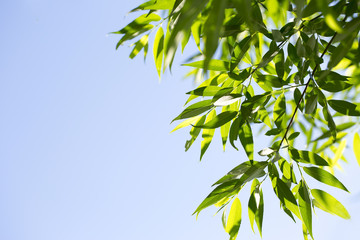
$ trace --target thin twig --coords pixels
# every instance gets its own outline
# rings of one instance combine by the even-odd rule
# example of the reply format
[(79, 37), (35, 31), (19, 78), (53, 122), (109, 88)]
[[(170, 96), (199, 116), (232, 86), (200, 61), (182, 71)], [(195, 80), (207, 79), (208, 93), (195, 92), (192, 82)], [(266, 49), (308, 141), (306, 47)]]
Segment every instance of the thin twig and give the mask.
[[(283, 142), (286, 138), (288, 132), (293, 122), (298, 109), (305, 94), (310, 83), (312, 79), (312, 76), (314, 76), (315, 72), (319, 66), (317, 63), (313, 70), (310, 77), (309, 78), (308, 82), (307, 82), (303, 91), (297, 104), (293, 113), (290, 121), (288, 125), (285, 133), (281, 141), (279, 147), (279, 151)], [(336, 31), (335, 33), (329, 42), (321, 55), (320, 59), (321, 58), (323, 58), (331, 44), (335, 38), (337, 34)]]

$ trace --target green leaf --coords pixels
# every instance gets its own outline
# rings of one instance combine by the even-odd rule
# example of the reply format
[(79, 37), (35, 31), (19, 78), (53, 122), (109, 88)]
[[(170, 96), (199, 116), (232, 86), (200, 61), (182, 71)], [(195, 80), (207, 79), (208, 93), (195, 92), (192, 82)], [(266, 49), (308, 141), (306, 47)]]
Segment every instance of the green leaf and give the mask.
[(285, 65), (284, 60), (285, 62), (284, 57), (284, 51), (281, 49), (278, 54), (274, 57), (274, 61), (277, 74), (280, 79), (283, 79), (284, 75), (284, 70), (285, 68), (284, 63)]
[(275, 102), (273, 116), (275, 124), (279, 129), (283, 129), (285, 127), (286, 123), (286, 116), (285, 118), (286, 112), (286, 101), (284, 93), (282, 93), (277, 99)]
[(342, 114), (350, 116), (360, 116), (360, 104), (356, 103), (357, 104), (352, 103), (342, 100), (329, 100), (328, 103), (334, 110)]
[(136, 8), (130, 11), (133, 12), (140, 10), (169, 10), (173, 8), (175, 0), (152, 0), (142, 4)]
[(324, 191), (317, 189), (312, 189), (311, 192), (312, 196), (315, 198), (314, 203), (315, 206), (329, 213), (337, 215), (345, 219), (350, 219), (350, 215), (346, 209), (339, 201), (329, 194)]
[(246, 170), (246, 171), (240, 178), (236, 186), (241, 186), (248, 182), (253, 180), (253, 179), (261, 177), (265, 175), (265, 170), (264, 172), (265, 167), (269, 164), (265, 161), (259, 162), (253, 161), (253, 163), (250, 168)]
[(360, 165), (360, 138), (358, 133), (356, 133), (354, 134), (353, 147), (355, 156), (359, 165)]
[(280, 178), (276, 177), (272, 177), (272, 184), (274, 191), (278, 197), (284, 207), (294, 213), (297, 217), (301, 219), (300, 214), (298, 207), (298, 205), (296, 199), (291, 191), (287, 185)]
[(160, 26), (156, 34), (153, 45), (153, 52), (155, 64), (159, 77), (160, 79), (161, 73), (161, 69), (163, 60), (164, 50), (164, 34), (162, 26), (161, 28)]
[(323, 70), (325, 71), (320, 71), (316, 72), (315, 77), (317, 78), (317, 82), (320, 88), (330, 92), (339, 92), (344, 90), (352, 86), (352, 85), (347, 82), (347, 78), (335, 72), (334, 72), (327, 70)]
[(255, 216), (255, 220), (257, 224), (260, 235), (262, 238), (262, 227), (263, 223), (264, 205), (264, 199), (262, 189), (257, 188), (255, 191), (255, 196), (256, 200), (258, 197), (257, 198), (258, 194), (257, 196), (258, 193), (260, 197), (260, 200), (258, 204), (258, 209)]
[[(258, 190), (256, 194), (255, 192), (255, 188), (256, 189), (259, 183), (260, 182), (256, 179), (254, 179), (252, 184), (250, 192), (250, 196), (248, 204), (248, 214), (251, 227), (254, 233), (254, 229), (253, 227), (255, 219), (255, 216), (258, 209), (258, 205), (260, 205), (256, 202), (259, 200), (259, 195)], [(257, 196), (254, 195), (257, 194)]]
[(214, 102), (214, 106), (218, 107), (221, 106), (226, 106), (236, 102), (237, 101), (241, 99), (242, 98), (238, 95), (233, 95), (229, 94), (231, 95), (226, 95), (221, 97)]
[(137, 41), (129, 57), (132, 59), (136, 56), (137, 56), (140, 51), (146, 46), (147, 43), (148, 45), (148, 36), (150, 35), (145, 35), (138, 41)]
[[(230, 63), (226, 61), (214, 59), (213, 59), (208, 63), (207, 70), (220, 71), (229, 71), (229, 67)], [(193, 62), (191, 63), (183, 64), (183, 66), (188, 66), (196, 68), (199, 68), (203, 69), (204, 67), (204, 60), (202, 60), (200, 61)]]
[(312, 93), (310, 93), (310, 96), (306, 99), (305, 108), (305, 113), (308, 114), (312, 114), (315, 110), (317, 106), (317, 100), (318, 96)]
[(199, 87), (196, 89), (192, 91), (185, 93), (188, 94), (199, 96), (216, 96), (214, 95), (220, 91), (220, 90), (224, 90), (224, 88), (216, 86), (206, 86), (202, 87)]
[(239, 111), (225, 111), (227, 112), (223, 112), (213, 118), (209, 121), (205, 123), (206, 124), (199, 126), (195, 126), (197, 127), (205, 129), (212, 129), (217, 128), (225, 124), (230, 121), (237, 116), (238, 112)]
[(239, 199), (240, 198), (235, 198), (232, 204), (227, 222), (226, 227), (226, 232), (229, 233), (230, 237), (231, 240), (236, 239), (240, 226), (241, 222), (241, 211), (242, 213), (241, 207), (241, 203)]
[(239, 130), (239, 137), (243, 147), (247, 155), (250, 160), (253, 160), (254, 154), (254, 144), (252, 132), (250, 124), (246, 121), (245, 122)]
[(336, 187), (345, 191), (349, 192), (345, 186), (334, 176), (330, 173), (320, 168), (314, 167), (303, 167), (304, 171), (310, 176), (319, 181), (323, 183), (331, 186)]
[(191, 29), (192, 35), (197, 46), (200, 52), (202, 52), (201, 49), (200, 43), (201, 27), (202, 26), (200, 21), (195, 21), (191, 27)]
[(237, 150), (239, 149), (235, 146), (234, 141), (236, 141), (239, 135), (239, 130), (243, 123), (241, 116), (239, 115), (232, 123), (230, 128), (229, 139), (230, 144)]
[(188, 126), (192, 124), (194, 124), (202, 117), (200, 116), (197, 116), (190, 118), (182, 122), (174, 128), (171, 132), (173, 132), (177, 130)]
[(202, 202), (198, 207), (193, 214), (197, 213), (198, 214), (204, 209), (210, 206), (215, 204), (224, 198), (227, 197), (234, 195), (238, 190), (239, 189), (235, 189), (235, 186), (238, 181), (238, 178), (234, 180), (228, 181), (216, 187)]
[(160, 21), (162, 18), (156, 14), (155, 13), (151, 13), (149, 14), (144, 14), (140, 16), (126, 26), (120, 30), (116, 32), (112, 32), (115, 34), (132, 34), (139, 31), (142, 28), (150, 23), (154, 21)]
[[(188, 150), (195, 141), (200, 133), (201, 132), (201, 128), (193, 127), (190, 132), (191, 138), (190, 140), (186, 141), (185, 146), (185, 151), (189, 151)], [(203, 125), (205, 121), (206, 117), (204, 114), (194, 125), (196, 126), (199, 125)]]
[(328, 69), (331, 69), (337, 65), (346, 55), (350, 49), (357, 35), (357, 31), (355, 31), (343, 41), (341, 42), (339, 46), (336, 47), (335, 51), (331, 54), (329, 63), (328, 64)]
[(186, 108), (182, 113), (172, 120), (172, 122), (176, 120), (184, 119), (196, 116), (205, 112), (213, 108), (213, 105), (211, 100), (205, 100), (198, 102), (191, 105)]
[(306, 163), (321, 166), (329, 166), (329, 163), (324, 159), (315, 153), (307, 151), (302, 151), (291, 148), (289, 149), (289, 154), (291, 158), (292, 159), (298, 162)]
[[(202, 137), (203, 139), (201, 143), (201, 149), (200, 160), (201, 160), (204, 154), (208, 148), (212, 140), (215, 130), (216, 129), (203, 129)], [(216, 116), (216, 112), (215, 109), (209, 113), (205, 122), (205, 124), (209, 122)]]
[(184, 35), (184, 31), (191, 28), (192, 24), (197, 17), (199, 13), (203, 10), (205, 5), (207, 4), (208, 0), (186, 0), (182, 8), (180, 14), (174, 27), (171, 32), (171, 34), (166, 45), (165, 51), (165, 55), (164, 68), (170, 65), (174, 58), (176, 50), (178, 45), (181, 41)]
[(282, 157), (279, 161), (279, 166), (282, 172), (284, 177), (289, 180), (293, 182), (294, 183), (296, 183), (296, 179), (295, 174), (293, 170), (293, 166), (285, 160)]
[(303, 180), (301, 180), (299, 184), (298, 197), (300, 213), (301, 213), (302, 220), (311, 236), (313, 236), (312, 231), (312, 209), (311, 202), (308, 190)]
[(208, 16), (204, 25), (204, 33), (203, 37), (205, 44), (204, 54), (205, 56), (204, 64), (204, 68), (206, 71), (208, 66), (219, 44), (219, 38), (225, 15), (224, 11), (227, 4), (227, 0), (220, 0), (222, 1), (216, 0), (218, 1), (212, 1)]
[(233, 71), (238, 65), (245, 55), (249, 49), (253, 38), (252, 36), (247, 36), (237, 44), (236, 45), (233, 52), (232, 57), (231, 67), (230, 71)]

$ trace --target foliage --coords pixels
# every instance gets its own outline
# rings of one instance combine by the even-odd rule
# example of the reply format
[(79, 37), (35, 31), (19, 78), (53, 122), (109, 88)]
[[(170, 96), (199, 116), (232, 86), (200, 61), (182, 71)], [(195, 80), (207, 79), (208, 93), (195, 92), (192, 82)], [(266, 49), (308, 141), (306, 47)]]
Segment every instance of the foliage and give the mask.
[[(348, 192), (347, 188), (334, 176), (334, 168), (341, 168), (338, 161), (346, 161), (343, 152), (347, 145), (346, 137), (357, 125), (360, 114), (360, 103), (355, 102), (360, 90), (360, 44), (359, 33), (360, 27), (359, 0), (163, 0), (150, 0), (132, 10), (147, 12), (114, 34), (123, 35), (116, 47), (139, 36), (129, 57), (134, 58), (143, 48), (146, 57), (149, 35), (156, 31), (153, 48), (155, 64), (158, 74), (171, 67), (178, 48), (183, 50), (191, 38), (199, 49), (186, 65), (194, 69), (188, 74), (201, 84), (188, 93), (187, 106), (173, 121), (182, 121), (174, 130), (190, 127), (190, 140), (186, 141), (185, 147), (187, 151), (202, 132), (200, 160), (212, 141), (215, 129), (220, 129), (224, 150), (228, 143), (237, 150), (240, 143), (249, 159), (235, 167), (214, 184), (215, 188), (195, 210), (194, 215), (213, 204), (223, 211), (223, 225), (231, 240), (236, 238), (242, 219), (242, 206), (237, 195), (247, 183), (252, 184), (248, 206), (248, 214), (252, 229), (255, 221), (261, 236), (262, 231), (264, 208), (262, 185), (263, 181), (270, 181), (283, 210), (292, 220), (299, 219), (302, 223), (304, 239), (313, 238), (312, 215), (315, 207), (346, 219), (351, 218), (343, 205), (331, 195), (320, 189), (314, 189), (305, 181), (310, 178)], [(269, 137), (269, 146), (259, 152), (266, 160), (258, 162), (254, 149), (255, 139), (252, 134), (256, 130)], [(360, 164), (360, 136), (355, 132), (353, 143), (356, 157)], [(231, 205), (228, 219), (225, 208)], [(304, 144), (307, 149), (300, 149)]]

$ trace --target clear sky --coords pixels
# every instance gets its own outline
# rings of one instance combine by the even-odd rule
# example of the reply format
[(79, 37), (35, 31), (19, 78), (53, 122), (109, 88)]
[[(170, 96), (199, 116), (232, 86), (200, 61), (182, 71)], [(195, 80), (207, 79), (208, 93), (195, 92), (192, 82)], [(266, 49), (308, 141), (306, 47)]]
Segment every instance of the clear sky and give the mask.
[[(118, 36), (107, 33), (117, 30), (133, 19), (137, 15), (126, 15), (128, 11), (143, 2), (119, 0), (89, 1), (2, 0), (0, 4), (0, 167), (0, 240), (140, 240), (229, 239), (221, 225), (220, 216), (214, 216), (216, 208), (210, 208), (201, 213), (197, 221), (191, 214), (211, 189), (210, 185), (232, 168), (246, 159), (243, 152), (230, 150), (223, 154), (218, 134), (203, 160), (199, 162), (200, 148), (197, 142), (188, 153), (184, 153), (184, 144), (188, 136), (187, 130), (169, 133), (174, 126), (168, 123), (180, 112), (186, 97), (184, 93), (194, 87), (192, 80), (183, 80), (183, 76), (189, 69), (177, 67), (181, 62), (181, 57), (175, 62), (172, 75), (166, 74), (159, 85), (151, 54), (145, 64), (140, 56), (134, 60), (129, 60), (130, 47), (124, 46), (115, 51)], [(347, 151), (351, 163), (344, 165), (345, 173), (337, 172), (338, 176), (352, 192), (350, 196), (340, 191), (323, 187), (344, 203), (353, 218), (348, 221), (317, 211), (314, 221), (315, 237), (319, 240), (340, 239), (356, 239), (360, 223), (360, 170), (349, 147)], [(279, 208), (279, 203), (268, 183), (264, 186), (265, 198), (264, 240), (302, 239), (300, 223), (294, 224)], [(252, 235), (244, 209), (243, 220), (238, 239), (260, 239), (259, 234)], [(240, 197), (245, 210), (247, 205), (248, 187)]]

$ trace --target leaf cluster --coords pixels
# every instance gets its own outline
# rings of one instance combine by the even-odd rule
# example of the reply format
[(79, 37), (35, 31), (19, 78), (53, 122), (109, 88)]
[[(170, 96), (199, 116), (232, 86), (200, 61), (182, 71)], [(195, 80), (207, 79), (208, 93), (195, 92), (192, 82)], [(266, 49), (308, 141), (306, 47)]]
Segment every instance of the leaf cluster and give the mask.
[[(307, 181), (309, 177), (327, 185), (349, 192), (334, 174), (334, 169), (341, 168), (340, 161), (347, 161), (343, 153), (347, 145), (347, 135), (357, 129), (360, 112), (357, 96), (360, 91), (360, 25), (360, 0), (150, 0), (131, 11), (147, 11), (116, 33), (122, 35), (116, 47), (127, 41), (135, 41), (130, 57), (134, 57), (143, 49), (146, 57), (150, 33), (155, 32), (153, 51), (155, 66), (159, 75), (171, 66), (177, 51), (183, 51), (191, 39), (197, 47), (196, 52), (184, 66), (193, 68), (187, 76), (192, 76), (200, 85), (187, 93), (186, 108), (172, 121), (181, 121), (173, 131), (183, 128), (190, 128), (190, 138), (185, 145), (185, 150), (189, 149), (201, 134), (200, 160), (204, 156), (213, 139), (215, 130), (219, 128), (224, 151), (229, 144), (235, 149), (244, 151), (248, 159), (227, 173), (214, 184), (215, 188), (203, 201), (193, 214), (198, 214), (204, 209), (213, 205), (223, 211), (222, 220), (224, 228), (232, 240), (236, 238), (242, 221), (242, 205), (237, 195), (247, 183), (252, 183), (248, 203), (248, 216), (253, 232), (255, 222), (261, 236), (263, 227), (264, 204), (262, 185), (264, 181), (270, 181), (281, 208), (292, 220), (301, 222), (304, 239), (313, 238), (312, 217), (315, 207), (346, 219), (351, 217), (343, 205), (331, 195), (323, 190), (310, 187)], [(360, 164), (360, 136), (355, 132), (353, 142), (355, 155)], [(258, 153), (254, 153), (255, 140), (268, 145)], [(254, 139), (255, 131), (263, 136)], [(231, 205), (228, 218), (226, 208)]]

